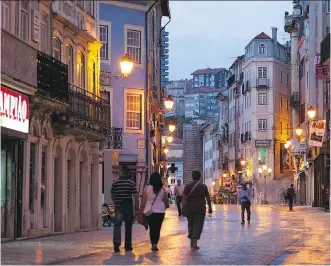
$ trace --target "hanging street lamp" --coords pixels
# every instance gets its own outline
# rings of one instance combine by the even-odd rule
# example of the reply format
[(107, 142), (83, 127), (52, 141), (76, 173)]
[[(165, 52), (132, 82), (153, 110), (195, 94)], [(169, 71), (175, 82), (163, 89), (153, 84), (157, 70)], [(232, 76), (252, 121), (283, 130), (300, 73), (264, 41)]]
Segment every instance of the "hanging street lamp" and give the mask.
[(171, 133), (175, 131), (176, 127), (174, 123), (172, 122), (171, 121), (168, 127), (169, 127), (169, 130)]
[(170, 94), (166, 99), (164, 103), (165, 105), (165, 107), (168, 112), (171, 111), (174, 105), (174, 102)]
[(168, 135), (167, 137), (167, 141), (168, 143), (172, 143), (173, 141), (173, 136), (172, 135)]

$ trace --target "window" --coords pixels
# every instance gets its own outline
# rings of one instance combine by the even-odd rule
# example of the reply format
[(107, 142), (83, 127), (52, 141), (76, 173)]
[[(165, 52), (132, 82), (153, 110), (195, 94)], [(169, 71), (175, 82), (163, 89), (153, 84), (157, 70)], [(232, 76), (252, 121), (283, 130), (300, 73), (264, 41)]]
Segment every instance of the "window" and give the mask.
[(258, 93), (258, 105), (267, 105), (267, 93)]
[(258, 71), (259, 78), (263, 78), (263, 79), (267, 77), (267, 68), (265, 67), (260, 67), (259, 66)]
[(49, 52), (48, 51), (48, 38), (49, 34), (48, 25), (48, 14), (43, 14), (42, 12), (41, 17), (41, 40), (40, 44), (41, 46), (41, 51), (45, 53)]
[(142, 103), (142, 97), (141, 95), (131, 94), (127, 94), (126, 99), (127, 100), (126, 105), (126, 128), (131, 129), (141, 129), (142, 127), (141, 115), (142, 109), (141, 107)]
[(258, 122), (258, 131), (267, 131), (267, 120), (265, 119), (259, 119)]
[(281, 72), (280, 75), (280, 81), (282, 85), (283, 82), (283, 72)]
[(265, 55), (266, 53), (266, 45), (264, 44), (260, 44), (259, 47), (259, 54), (261, 55)]
[(280, 108), (284, 107), (283, 106), (283, 99), (281, 95), (280, 100)]
[(2, 28), (7, 30), (10, 31), (10, 9), (9, 4), (8, 4), (3, 1), (1, 1), (1, 26)]
[(28, 41), (28, 6), (28, 1), (22, 1), (21, 4), (21, 15), (20, 13), (21, 21), (21, 32), (20, 36), (23, 40)]
[(327, 8), (327, 13), (330, 13), (330, 0), (326, 0)]
[(280, 133), (283, 134), (283, 125), (281, 121), (280, 124)]
[(289, 107), (289, 99), (286, 99), (286, 108), (288, 111)]
[(73, 66), (74, 63), (73, 58), (73, 51), (71, 46), (70, 45), (66, 45), (65, 48), (66, 63), (68, 66), (68, 82), (72, 84), (74, 83), (73, 77), (74, 79)]
[(53, 57), (60, 61), (61, 61), (61, 44), (58, 38), (54, 37), (53, 40)]
[(141, 31), (127, 29), (127, 52), (131, 57), (134, 63), (141, 64)]
[(289, 74), (287, 74), (286, 81), (286, 85), (289, 86)]
[(82, 88), (83, 90), (85, 87), (85, 62), (83, 54), (79, 52), (77, 55), (77, 83), (78, 87)]
[(87, 13), (94, 17), (94, 1), (85, 1), (86, 9)]
[(102, 25), (100, 27), (100, 41), (102, 44), (102, 46), (100, 52), (100, 58), (104, 60), (110, 59), (109, 58), (108, 40), (108, 26)]
[(19, 25), (20, 9), (20, 3), (19, 1), (15, 1), (15, 35), (18, 36), (19, 36), (19, 29), (20, 23)]

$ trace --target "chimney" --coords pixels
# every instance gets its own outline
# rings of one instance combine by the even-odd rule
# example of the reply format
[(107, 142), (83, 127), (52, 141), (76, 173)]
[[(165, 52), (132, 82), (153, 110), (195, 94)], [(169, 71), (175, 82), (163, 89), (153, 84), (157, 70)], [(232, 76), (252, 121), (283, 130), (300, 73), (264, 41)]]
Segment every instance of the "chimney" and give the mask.
[(272, 34), (273, 44), (274, 50), (273, 48), (274, 52), (274, 57), (276, 57), (276, 58), (280, 56), (277, 56), (277, 45), (278, 47), (277, 42), (277, 29), (276, 27), (272, 27)]

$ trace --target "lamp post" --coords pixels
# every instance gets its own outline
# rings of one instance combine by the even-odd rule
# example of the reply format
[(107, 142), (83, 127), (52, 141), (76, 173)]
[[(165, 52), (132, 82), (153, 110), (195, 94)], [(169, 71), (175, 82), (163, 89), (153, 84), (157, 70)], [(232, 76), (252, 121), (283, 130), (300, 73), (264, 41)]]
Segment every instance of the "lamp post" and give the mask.
[(174, 102), (170, 94), (165, 100), (164, 102), (166, 110), (169, 112), (171, 111), (174, 105)]
[(174, 123), (172, 122), (170, 122), (169, 127), (168, 125), (169, 130), (171, 133), (175, 131), (176, 127)]

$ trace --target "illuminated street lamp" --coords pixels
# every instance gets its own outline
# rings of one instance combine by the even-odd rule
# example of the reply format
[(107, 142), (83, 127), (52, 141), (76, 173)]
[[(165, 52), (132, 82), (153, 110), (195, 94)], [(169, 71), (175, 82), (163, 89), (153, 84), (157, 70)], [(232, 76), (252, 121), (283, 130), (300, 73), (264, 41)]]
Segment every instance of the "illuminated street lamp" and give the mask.
[(267, 170), (267, 166), (265, 165), (263, 165), (263, 171), (266, 171)]
[(271, 177), (272, 169), (267, 167), (268, 166), (264, 165), (263, 166), (262, 168), (258, 168), (258, 172), (261, 179), (262, 177), (262, 171), (264, 174), (265, 183), (264, 186), (265, 184), (264, 193), (264, 204), (267, 204), (267, 199), (266, 195), (267, 183), (266, 177), (267, 177), (266, 173), (268, 172), (270, 178)]
[(316, 111), (311, 105), (308, 109), (307, 113), (309, 118), (312, 119), (314, 119), (316, 115)]
[(240, 161), (240, 162), (243, 167), (246, 163), (246, 161), (242, 158)]
[(258, 172), (260, 175), (261, 176), (263, 170), (261, 169), (263, 168), (258, 168)]
[(163, 148), (163, 151), (166, 155), (169, 151), (169, 150), (165, 145)]
[(303, 132), (303, 130), (299, 125), (295, 130), (296, 133), (299, 138), (302, 134)]
[(168, 112), (172, 110), (174, 103), (174, 102), (170, 94), (166, 99), (164, 103), (165, 105), (165, 107)]
[(215, 185), (215, 181), (212, 181), (212, 185), (214, 186)]
[(227, 173), (223, 173), (223, 178), (226, 178), (227, 177)]
[(287, 143), (284, 144), (285, 149), (287, 149), (291, 146)]
[(167, 137), (167, 141), (168, 143), (172, 143), (173, 141), (173, 136), (169, 135)]
[(268, 168), (269, 177), (271, 175), (272, 171), (272, 169), (270, 168)]
[(131, 74), (133, 66), (133, 62), (129, 54), (125, 54), (122, 58), (120, 62), (120, 64), (121, 72), (125, 78), (129, 76)]
[(175, 131), (176, 127), (174, 123), (170, 122), (169, 127), (168, 125), (169, 129), (169, 130), (171, 133)]

